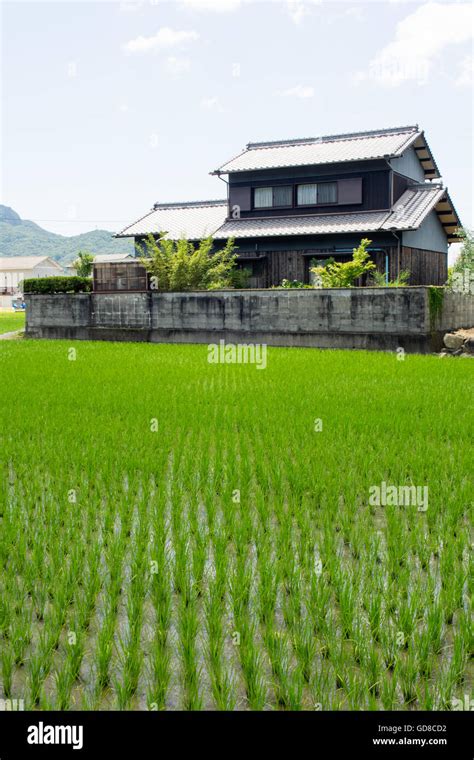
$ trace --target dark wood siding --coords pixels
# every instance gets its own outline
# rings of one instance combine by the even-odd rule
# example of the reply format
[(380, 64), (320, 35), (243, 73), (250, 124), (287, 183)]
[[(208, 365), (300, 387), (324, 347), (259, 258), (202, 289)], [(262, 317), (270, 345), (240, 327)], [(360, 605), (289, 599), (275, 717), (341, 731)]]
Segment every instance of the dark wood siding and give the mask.
[[(351, 253), (339, 254), (326, 249), (306, 250), (290, 251), (281, 250), (268, 252), (265, 275), (256, 287), (268, 287), (281, 285), (282, 279), (297, 280), (309, 283), (309, 270), (312, 258), (319, 259), (334, 255), (337, 261), (347, 261), (351, 259)], [(447, 278), (447, 257), (441, 253), (412, 248), (402, 247), (400, 251), (400, 269), (407, 269), (412, 273), (408, 285), (443, 285)], [(398, 252), (396, 247), (387, 247), (386, 250), (372, 251), (371, 256), (379, 272), (385, 273), (387, 255), (388, 259), (389, 279), (396, 279), (398, 268)], [(368, 284), (364, 281), (357, 284)]]
[[(289, 251), (281, 250), (268, 252), (267, 255), (265, 268), (258, 283), (251, 284), (252, 287), (269, 287), (281, 285), (283, 279), (296, 280), (306, 283), (310, 282), (310, 270), (312, 259), (324, 259), (334, 256), (338, 262), (350, 261), (351, 253), (340, 254), (324, 249), (305, 250)], [(385, 252), (373, 252), (372, 257), (379, 271), (385, 271)], [(243, 265), (245, 258), (239, 256), (239, 262)], [(360, 281), (359, 285), (367, 283)]]
[(393, 172), (393, 203), (395, 203), (401, 196), (407, 187), (410, 182), (408, 178)]
[(259, 256), (255, 256), (248, 252), (238, 256), (237, 263), (238, 268), (249, 269), (251, 273), (248, 284), (248, 288), (266, 288), (268, 285), (268, 257), (266, 253)]
[(447, 255), (443, 253), (416, 248), (402, 246), (400, 253), (400, 270), (409, 270), (411, 274), (409, 282), (410, 285), (444, 285), (447, 278)]
[(240, 204), (242, 218), (301, 215), (331, 213), (390, 209), (390, 190), (391, 176), (388, 170), (362, 172), (356, 177), (351, 173), (342, 173), (336, 176), (319, 175), (308, 175), (301, 179), (296, 177), (289, 179), (269, 178), (264, 175), (245, 185), (238, 180), (232, 180), (229, 189), (230, 204), (234, 203), (233, 199), (244, 190), (248, 193), (249, 188), (294, 184), (292, 185), (302, 184), (349, 179), (354, 180), (360, 179), (362, 183), (362, 195), (361, 202), (354, 203), (334, 204), (311, 206), (303, 206), (281, 209), (255, 209), (245, 210), (245, 205)]
[[(269, 287), (282, 284), (282, 279), (297, 280), (309, 283), (309, 270), (312, 258), (318, 259), (334, 255), (337, 261), (348, 261), (351, 257), (350, 253), (342, 254), (326, 249), (316, 249), (310, 250), (279, 250), (267, 252), (267, 262), (264, 276), (255, 287)], [(447, 276), (447, 257), (441, 253), (406, 247), (402, 247), (400, 251), (400, 269), (408, 269), (411, 273), (409, 285), (441, 285), (445, 283)], [(398, 268), (398, 254), (397, 247), (393, 246), (385, 249), (371, 252), (371, 257), (380, 273), (384, 273), (386, 266), (386, 257), (388, 256), (389, 279), (396, 279)], [(244, 261), (245, 256), (239, 256), (240, 261)], [(368, 283), (360, 281), (359, 285)]]

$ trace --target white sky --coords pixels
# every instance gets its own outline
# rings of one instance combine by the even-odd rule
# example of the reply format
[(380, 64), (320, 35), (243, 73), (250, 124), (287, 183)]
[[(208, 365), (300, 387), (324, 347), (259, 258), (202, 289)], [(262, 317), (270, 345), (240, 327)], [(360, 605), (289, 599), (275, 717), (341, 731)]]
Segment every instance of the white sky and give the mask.
[(472, 4), (459, 2), (425, 3), (395, 0), (365, 2), (319, 2), (312, 0), (173, 0), (53, 2), (2, 2), (2, 93), (1, 202), (47, 229), (64, 234), (76, 234), (96, 227), (117, 230), (146, 213), (154, 202), (225, 197), (225, 186), (209, 172), (239, 152), (248, 141), (311, 136), (417, 123), (423, 128), (464, 226), (473, 226), (473, 27)]

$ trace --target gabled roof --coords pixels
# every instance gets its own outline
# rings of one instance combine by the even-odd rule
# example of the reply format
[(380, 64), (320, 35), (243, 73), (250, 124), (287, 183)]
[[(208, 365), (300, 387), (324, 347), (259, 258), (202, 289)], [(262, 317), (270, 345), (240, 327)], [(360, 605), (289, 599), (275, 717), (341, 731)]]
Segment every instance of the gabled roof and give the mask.
[[(227, 201), (223, 200), (164, 204), (156, 204), (152, 211), (116, 235), (116, 237), (141, 236), (165, 232), (168, 239), (179, 239), (184, 237), (190, 240), (198, 240), (211, 234), (216, 240), (223, 240), (230, 237), (245, 238), (272, 236), (351, 233), (417, 229), (431, 211), (435, 210), (450, 242), (457, 241), (455, 230), (461, 223), (446, 189), (441, 184), (433, 183), (411, 184), (389, 211), (376, 211), (260, 217), (241, 219), (227, 219)], [(105, 258), (101, 256), (95, 258), (95, 263)], [(127, 255), (123, 260), (129, 260)]]
[(46, 256), (12, 256), (8, 257), (0, 257), (0, 270), (25, 270), (32, 269), (41, 264), (55, 267), (61, 270), (63, 269), (60, 264), (50, 257)]
[(400, 230), (418, 228), (426, 216), (433, 208), (436, 202), (444, 195), (445, 191), (441, 185), (427, 183), (410, 185), (395, 203), (386, 219), (382, 225), (384, 229), (395, 229)]
[(352, 162), (356, 161), (393, 158), (401, 156), (407, 148), (413, 145), (421, 162), (427, 178), (439, 178), (440, 175), (423, 133), (417, 125), (353, 133), (267, 142), (248, 143), (245, 150), (212, 173), (220, 174), (267, 169)]
[(439, 184), (424, 183), (409, 186), (394, 205), (389, 215), (382, 225), (382, 229), (390, 229), (401, 230), (417, 229), (428, 215), (435, 210), (447, 236), (449, 243), (460, 240), (455, 233), (457, 228), (462, 226), (460, 220), (448, 193), (446, 188)]
[[(229, 237), (244, 238), (293, 235), (336, 234), (383, 231), (397, 231), (417, 229), (431, 211), (436, 210), (450, 242), (457, 240), (454, 234), (455, 228), (461, 224), (445, 188), (438, 184), (425, 183), (410, 186), (397, 201), (391, 211), (377, 211), (322, 214), (251, 218), (226, 221), (214, 234), (214, 239), (225, 239)], [(443, 215), (447, 221), (443, 223)]]
[(192, 202), (155, 204), (154, 209), (137, 221), (118, 233), (115, 237), (144, 236), (150, 234), (166, 233), (165, 238), (176, 240), (183, 238), (190, 240), (198, 240), (210, 235), (218, 229), (224, 222), (227, 216), (227, 200), (211, 200)]

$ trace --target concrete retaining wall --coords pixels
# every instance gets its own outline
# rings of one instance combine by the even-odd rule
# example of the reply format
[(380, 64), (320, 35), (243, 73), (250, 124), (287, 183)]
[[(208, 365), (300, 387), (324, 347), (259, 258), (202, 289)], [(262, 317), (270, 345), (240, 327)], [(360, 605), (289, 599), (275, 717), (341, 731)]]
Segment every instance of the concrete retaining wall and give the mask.
[(229, 342), (266, 343), (270, 345), (391, 350), (401, 347), (408, 351), (427, 352), (440, 348), (443, 333), (448, 330), (474, 326), (474, 296), (445, 292), (442, 310), (435, 320), (430, 316), (428, 288), (424, 287), (308, 290), (258, 290), (179, 293), (127, 293), (59, 295), (26, 295), (27, 315), (26, 336), (34, 338), (55, 338), (210, 343), (223, 339)]

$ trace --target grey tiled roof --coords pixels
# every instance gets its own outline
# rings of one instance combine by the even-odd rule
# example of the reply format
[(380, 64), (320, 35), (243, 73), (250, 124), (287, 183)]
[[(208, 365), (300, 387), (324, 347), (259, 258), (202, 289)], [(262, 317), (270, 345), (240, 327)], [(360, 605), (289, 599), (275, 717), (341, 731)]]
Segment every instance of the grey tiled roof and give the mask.
[(238, 219), (227, 219), (227, 200), (203, 201), (191, 203), (159, 204), (148, 214), (119, 233), (116, 237), (139, 236), (167, 232), (167, 237), (175, 240), (184, 237), (190, 240), (198, 240), (210, 234), (218, 241), (232, 237), (238, 239), (262, 237), (323, 234), (362, 233), (394, 229), (399, 230), (417, 229), (429, 213), (442, 201), (449, 207), (452, 218), (447, 234), (460, 223), (445, 188), (435, 182), (411, 185), (395, 203), (391, 211), (376, 211), (265, 217), (258, 217)]
[(394, 229), (399, 230), (415, 229), (419, 227), (426, 216), (446, 194), (446, 190), (440, 185), (427, 183), (413, 186), (406, 190), (394, 205), (391, 211), (321, 214), (298, 216), (249, 218), (237, 220), (228, 220), (214, 234), (214, 239), (222, 239), (230, 237), (242, 238), (273, 236), (320, 234), (337, 234), (359, 232), (369, 232)]
[(418, 228), (425, 217), (435, 206), (438, 201), (442, 198), (446, 191), (443, 187), (437, 184), (427, 184), (423, 185), (416, 185), (409, 187), (395, 203), (390, 214), (382, 225), (382, 229), (389, 229), (393, 227), (400, 230)]
[(169, 239), (178, 239), (185, 238), (191, 240), (197, 240), (210, 235), (224, 223), (227, 215), (227, 200), (222, 200), (190, 202), (171, 204), (156, 204), (152, 211), (148, 213), (136, 222), (128, 226), (115, 236), (120, 237), (139, 236), (164, 232)]
[(222, 239), (231, 237), (240, 238), (295, 235), (326, 234), (352, 232), (374, 231), (380, 229), (383, 222), (388, 212), (369, 212), (365, 213), (330, 214), (244, 219), (227, 221), (214, 235), (214, 239)]
[(423, 133), (417, 126), (408, 126), (376, 131), (291, 140), (262, 143), (249, 143), (242, 153), (221, 166), (215, 173), (225, 173), (284, 167), (326, 164), (400, 156), (406, 148), (417, 140)]

